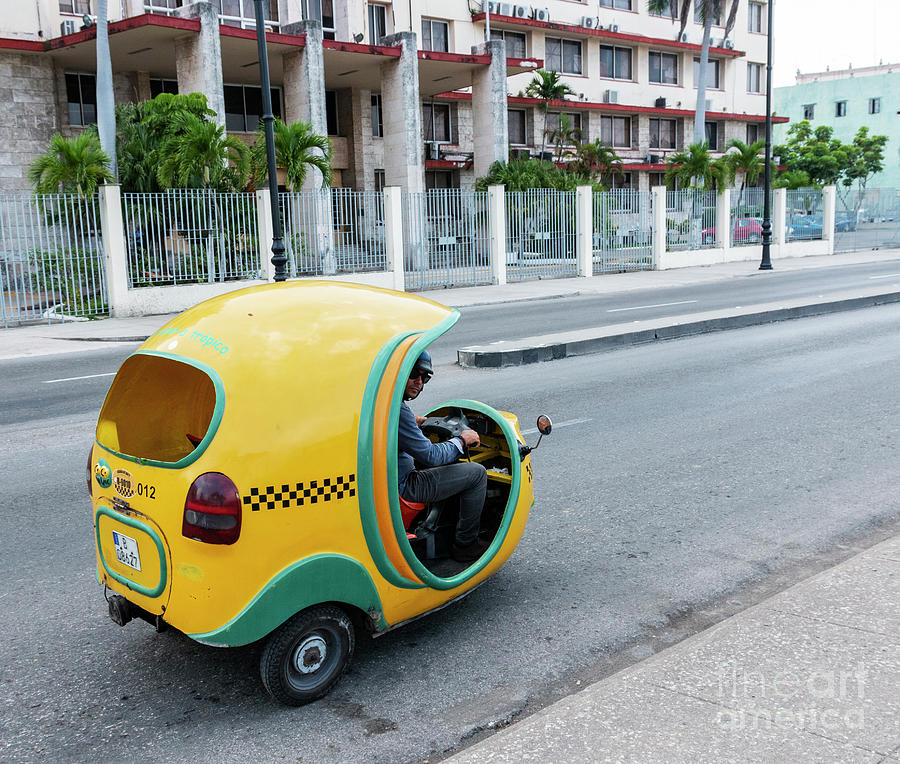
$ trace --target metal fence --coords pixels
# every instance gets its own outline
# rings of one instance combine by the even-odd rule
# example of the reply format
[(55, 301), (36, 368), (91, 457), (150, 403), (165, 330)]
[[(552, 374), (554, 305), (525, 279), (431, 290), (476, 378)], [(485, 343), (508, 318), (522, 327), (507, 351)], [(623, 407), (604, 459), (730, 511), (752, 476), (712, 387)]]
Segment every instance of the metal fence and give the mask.
[(402, 202), (405, 283), (408, 290), (490, 284), (494, 280), (490, 249), (490, 209), (487, 193), (456, 189), (436, 189), (427, 192), (404, 193)]
[(785, 213), (786, 221), (785, 242), (793, 241), (822, 239), (823, 221), (824, 194), (821, 189), (813, 188), (802, 188), (786, 190), (786, 208)]
[(755, 245), (762, 241), (762, 227), (765, 197), (765, 188), (745, 187), (737, 191), (732, 190), (731, 195), (730, 226), (729, 234), (731, 246)]
[(593, 229), (592, 234), (593, 274), (654, 269), (654, 261), (651, 249), (652, 234), (651, 193), (628, 189), (618, 189), (593, 194)]
[(280, 200), (285, 243), (289, 272), (291, 277), (386, 270), (386, 258), (383, 195), (376, 192), (326, 188), (312, 191), (294, 192), (280, 194)]
[(126, 241), (129, 287), (137, 287), (260, 278), (261, 274), (255, 196), (249, 193), (225, 193), (202, 189), (174, 189), (161, 193), (123, 193), (122, 198)]
[(84, 317), (108, 314), (108, 296), (98, 197), (82, 198), (73, 194), (40, 195), (0, 194), (0, 318), (4, 327), (32, 321), (64, 320), (68, 317)]
[(835, 226), (835, 251), (839, 252), (896, 247), (900, 247), (900, 189), (892, 188), (878, 188), (868, 189), (864, 192), (844, 188), (839, 186), (836, 201)]
[(577, 275), (576, 236), (576, 193), (549, 189), (532, 189), (520, 192), (506, 193), (506, 235), (507, 239), (506, 254), (507, 279), (514, 282), (529, 279), (553, 278)]
[(671, 201), (667, 198), (666, 223), (666, 251), (691, 250), (715, 247), (717, 220), (717, 192), (698, 189), (681, 189), (673, 192)]

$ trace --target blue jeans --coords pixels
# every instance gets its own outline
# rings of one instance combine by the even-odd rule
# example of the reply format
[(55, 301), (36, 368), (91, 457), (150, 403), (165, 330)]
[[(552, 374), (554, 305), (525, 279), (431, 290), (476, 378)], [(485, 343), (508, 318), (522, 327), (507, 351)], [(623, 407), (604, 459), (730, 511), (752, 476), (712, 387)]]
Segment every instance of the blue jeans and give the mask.
[(459, 517), (456, 529), (455, 543), (460, 546), (467, 545), (475, 541), (479, 533), (480, 521), (486, 495), (487, 479), (485, 468), (481, 464), (466, 462), (458, 462), (453, 464), (413, 471), (408, 475), (402, 496), (409, 501), (431, 503), (459, 496)]

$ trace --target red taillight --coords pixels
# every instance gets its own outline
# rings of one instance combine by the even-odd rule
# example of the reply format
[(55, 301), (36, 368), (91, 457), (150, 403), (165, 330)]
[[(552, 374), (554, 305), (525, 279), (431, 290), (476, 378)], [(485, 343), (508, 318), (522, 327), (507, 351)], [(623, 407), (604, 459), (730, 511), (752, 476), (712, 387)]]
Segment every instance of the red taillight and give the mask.
[(213, 544), (232, 544), (239, 538), (241, 526), (241, 506), (239, 493), (233, 482), (222, 473), (205, 473), (196, 479), (189, 490), (184, 508), (182, 536)]
[(86, 472), (87, 486), (88, 493), (92, 498), (93, 472), (92, 458), (93, 450), (93, 446), (89, 450)]

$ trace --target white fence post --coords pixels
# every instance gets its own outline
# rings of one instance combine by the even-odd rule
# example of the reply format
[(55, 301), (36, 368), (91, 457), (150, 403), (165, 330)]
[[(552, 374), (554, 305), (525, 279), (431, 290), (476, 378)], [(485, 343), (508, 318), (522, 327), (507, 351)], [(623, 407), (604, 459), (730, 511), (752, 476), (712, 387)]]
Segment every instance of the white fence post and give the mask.
[(269, 189), (258, 189), (256, 193), (256, 206), (259, 240), (260, 265), (261, 277), (265, 280), (274, 281), (274, 267), (271, 261), (271, 251), (274, 229), (271, 208)]
[(393, 273), (392, 287), (398, 291), (405, 291), (403, 238), (402, 223), (402, 192), (400, 187), (393, 186), (383, 188), (384, 229), (385, 237), (385, 252), (388, 269)]
[(717, 197), (717, 208), (715, 230), (715, 246), (724, 251), (724, 261), (728, 260), (727, 250), (731, 247), (731, 233), (732, 229), (731, 216), (731, 189), (726, 188), (719, 193)]
[(493, 272), (492, 277), (493, 283), (497, 285), (503, 285), (507, 283), (506, 265), (506, 223), (505, 186), (499, 185), (488, 186), (488, 201), (490, 212), (490, 252)]
[(100, 219), (106, 265), (107, 283), (110, 316), (125, 315), (119, 311), (127, 304), (127, 297), (129, 289), (127, 267), (127, 252), (122, 211), (121, 190), (119, 185), (101, 185), (99, 190), (100, 198)]
[(668, 264), (665, 259), (666, 251), (666, 186), (656, 186), (651, 189), (652, 199), (652, 213), (651, 228), (652, 232), (651, 247), (651, 253), (654, 269), (659, 270), (667, 268)]
[(786, 230), (786, 218), (787, 190), (783, 188), (774, 189), (772, 208), (772, 229), (771, 234), (770, 247), (774, 247), (774, 251), (770, 254), (776, 256), (781, 256), (781, 248), (785, 244)]
[(823, 191), (824, 202), (823, 213), (823, 223), (822, 236), (823, 240), (827, 241), (828, 245), (826, 254), (834, 254), (835, 237), (834, 233), (835, 227), (836, 201), (836, 188), (833, 184), (825, 187)]
[(593, 189), (589, 186), (578, 186), (576, 190), (576, 265), (578, 277), (589, 277), (593, 275), (593, 211), (592, 207), (593, 195)]

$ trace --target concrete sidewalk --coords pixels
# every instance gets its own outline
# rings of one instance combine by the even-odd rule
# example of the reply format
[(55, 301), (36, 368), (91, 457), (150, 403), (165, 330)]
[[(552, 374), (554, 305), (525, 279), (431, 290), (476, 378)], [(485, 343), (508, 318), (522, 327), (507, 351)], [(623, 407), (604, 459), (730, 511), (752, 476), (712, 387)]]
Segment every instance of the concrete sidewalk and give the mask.
[[(646, 271), (581, 278), (539, 280), (506, 284), (501, 286), (484, 286), (423, 291), (418, 294), (450, 306), (459, 308), (581, 295), (621, 294), (632, 291), (711, 282), (754, 276), (765, 278), (784, 272), (870, 262), (900, 260), (900, 249), (884, 249), (815, 257), (787, 259), (776, 262), (774, 271), (760, 272), (756, 262), (736, 262), (663, 271)], [(170, 319), (173, 315), (156, 315), (131, 318), (113, 318), (90, 321), (31, 325), (0, 330), (0, 360), (97, 349), (100, 342), (141, 342)], [(884, 292), (897, 291), (893, 283), (883, 283)]]
[(642, 662), (574, 694), (449, 758), (455, 764), (491, 762), (729, 762), (900, 762), (900, 534)]

